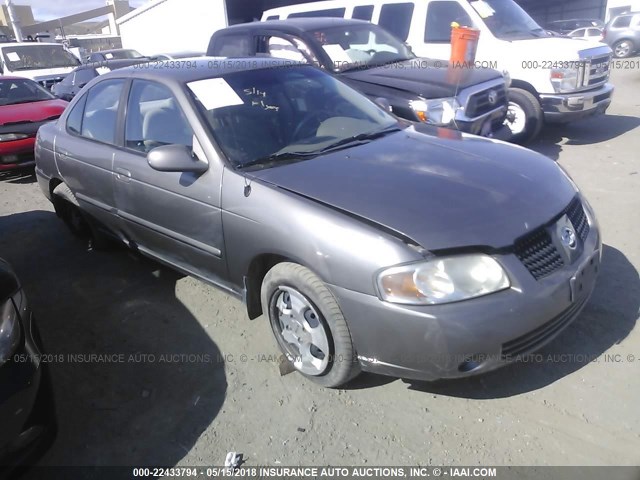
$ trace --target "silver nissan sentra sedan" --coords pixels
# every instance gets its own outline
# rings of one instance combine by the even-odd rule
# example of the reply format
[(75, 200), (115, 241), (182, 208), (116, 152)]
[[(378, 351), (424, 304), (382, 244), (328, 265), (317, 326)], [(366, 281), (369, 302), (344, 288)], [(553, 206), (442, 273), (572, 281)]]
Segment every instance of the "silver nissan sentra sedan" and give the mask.
[(338, 387), (363, 370), (412, 379), (458, 378), (489, 371), (536, 350), (558, 335), (579, 314), (592, 292), (601, 257), (601, 239), (593, 211), (567, 174), (552, 160), (531, 151), (497, 141), (401, 121), (338, 80), (316, 68), (266, 58), (240, 59), (204, 58), (170, 66), (154, 64), (114, 71), (89, 82), (57, 122), (41, 127), (36, 144), (37, 176), (41, 189), (73, 232), (92, 236), (97, 245), (109, 235), (144, 254), (241, 297), (251, 319), (266, 315), (279, 347), (300, 373), (325, 387)]

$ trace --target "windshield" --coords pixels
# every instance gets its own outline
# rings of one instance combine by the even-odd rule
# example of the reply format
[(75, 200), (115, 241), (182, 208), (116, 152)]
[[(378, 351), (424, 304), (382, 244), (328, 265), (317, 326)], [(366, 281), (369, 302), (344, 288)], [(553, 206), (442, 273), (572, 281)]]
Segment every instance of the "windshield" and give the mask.
[(56, 99), (56, 97), (32, 80), (26, 79), (0, 79), (0, 106), (2, 106)]
[(3, 60), (9, 71), (15, 71), (45, 69), (68, 67), (76, 67), (81, 63), (73, 54), (68, 51), (61, 45), (54, 45), (34, 44), (32, 45), (23, 45), (7, 46), (2, 48), (2, 54)]
[(332, 148), (348, 148), (350, 139), (357, 143), (369, 140), (363, 136), (382, 136), (390, 128), (398, 128), (398, 121), (365, 97), (323, 71), (307, 66), (288, 66), (284, 68), (272, 68), (229, 73), (220, 78), (214, 78), (188, 83), (188, 87), (196, 99), (205, 118), (208, 128), (225, 154), (236, 167), (241, 168), (251, 165), (272, 166), (289, 161), (296, 161), (322, 153)]
[(495, 37), (507, 40), (512, 40), (545, 37), (549, 35), (519, 6), (512, 0), (469, 0), (471, 5), (478, 14), (483, 20)]
[(343, 71), (355, 68), (364, 68), (382, 65), (415, 58), (415, 56), (407, 45), (384, 30), (374, 25), (348, 26), (332, 27), (313, 31), (312, 35), (331, 59), (334, 71)]

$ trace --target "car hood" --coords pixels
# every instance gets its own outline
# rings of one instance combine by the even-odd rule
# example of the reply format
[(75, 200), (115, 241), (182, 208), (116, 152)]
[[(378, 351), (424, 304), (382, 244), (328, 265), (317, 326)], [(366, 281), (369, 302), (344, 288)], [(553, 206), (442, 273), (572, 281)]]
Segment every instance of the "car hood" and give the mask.
[(6, 124), (19, 123), (40, 122), (48, 119), (52, 119), (61, 115), (68, 103), (65, 101), (57, 99), (12, 105), (0, 106), (0, 127)]
[(19, 287), (19, 283), (17, 278), (11, 267), (7, 262), (0, 258), (0, 303), (3, 302), (17, 291)]
[(342, 73), (339, 77), (355, 81), (379, 85), (399, 90), (415, 93), (426, 98), (439, 98), (455, 96), (459, 90), (465, 88), (485, 82), (502, 78), (502, 74), (495, 70), (482, 68), (447, 68), (448, 62), (423, 58), (418, 58), (397, 63), (372, 68), (355, 70)]
[(473, 246), (499, 248), (511, 246), (517, 238), (548, 222), (568, 205), (576, 193), (574, 186), (553, 161), (527, 149), (444, 129), (419, 125), (372, 142), (304, 161), (249, 173), (253, 177), (407, 236), (429, 251)]

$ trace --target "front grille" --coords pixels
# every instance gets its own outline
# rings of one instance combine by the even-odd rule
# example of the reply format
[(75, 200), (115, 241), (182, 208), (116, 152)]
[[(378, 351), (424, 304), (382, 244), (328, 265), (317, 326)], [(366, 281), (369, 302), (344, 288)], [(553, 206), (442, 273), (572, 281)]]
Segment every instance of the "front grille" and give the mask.
[(538, 280), (547, 276), (564, 266), (564, 262), (554, 245), (548, 232), (544, 228), (538, 230), (516, 242), (515, 247), (515, 254), (529, 271), (537, 281)]
[(584, 89), (591, 88), (605, 84), (609, 80), (610, 72), (611, 54), (602, 56), (585, 59), (583, 65), (579, 68), (578, 87), (580, 89)]
[(582, 242), (585, 242), (588, 236), (590, 228), (582, 203), (578, 197), (575, 197), (565, 211), (565, 212), (572, 224)]
[[(470, 96), (465, 111), (468, 118), (475, 118), (485, 114), (507, 104), (507, 94), (504, 86), (496, 86), (477, 93)], [(496, 96), (496, 101), (492, 104), (489, 99), (491, 92), (495, 92)]]
[(542, 345), (556, 335), (573, 321), (588, 299), (586, 297), (579, 302), (574, 304), (555, 318), (530, 332), (506, 343), (502, 344), (502, 360), (512, 360), (520, 356), (538, 349)]

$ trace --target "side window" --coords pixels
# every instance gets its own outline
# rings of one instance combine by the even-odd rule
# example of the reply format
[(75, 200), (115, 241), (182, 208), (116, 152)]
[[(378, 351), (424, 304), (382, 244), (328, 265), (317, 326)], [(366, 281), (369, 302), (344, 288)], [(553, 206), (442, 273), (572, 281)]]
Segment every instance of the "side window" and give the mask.
[(354, 7), (352, 17), (354, 19), (364, 20), (367, 21), (371, 21), (373, 15), (374, 7), (373, 5), (367, 5), (365, 6), (358, 6)]
[(275, 36), (272, 36), (267, 39), (266, 45), (267, 51), (265, 52), (274, 57), (303, 62), (307, 62), (307, 60), (299, 48), (287, 39)]
[(462, 26), (467, 26), (472, 27), (473, 23), (471, 19), (464, 9), (456, 1), (438, 1), (429, 3), (426, 21), (424, 41), (427, 43), (451, 43), (451, 23), (456, 22)]
[(82, 69), (77, 71), (74, 81), (74, 85), (79, 86), (86, 84), (98, 75), (95, 69), (86, 68), (88, 69)]
[(88, 138), (111, 144), (115, 143), (117, 116), (120, 99), (125, 80), (123, 79), (113, 79), (101, 82), (92, 87), (86, 95), (87, 98), (82, 122), (81, 135)]
[(82, 130), (82, 124), (87, 95), (83, 95), (74, 106), (68, 115), (66, 125), (67, 131), (71, 133), (76, 135), (80, 135)]
[(570, 36), (576, 38), (584, 37), (585, 33), (585, 29), (583, 27), (582, 29), (578, 29), (571, 33)]
[(601, 35), (601, 31), (595, 28), (591, 28), (586, 32), (588, 32), (587, 35), (591, 37), (597, 37)]
[(402, 3), (398, 4), (387, 4), (382, 6), (378, 24), (403, 41), (407, 40), (410, 28), (414, 7), (414, 3)]
[(193, 132), (187, 120), (170, 90), (163, 85), (152, 81), (142, 80), (134, 80), (129, 96), (127, 110), (125, 130), (125, 147), (131, 149), (145, 153), (158, 146), (176, 144), (192, 147), (193, 139)]
[(270, 15), (272, 16), (268, 16), (266, 20), (277, 20), (279, 19), (279, 15)]
[(613, 27), (620, 28), (626, 28), (630, 26), (632, 17), (628, 16), (624, 16), (626, 17), (618, 17), (613, 23)]
[(223, 35), (215, 40), (212, 51), (207, 52), (207, 55), (227, 57), (246, 57), (251, 55), (250, 42), (250, 37), (247, 35)]
[(346, 10), (345, 8), (333, 8), (335, 9), (318, 10), (314, 11), (300, 12), (290, 14), (287, 18), (299, 18), (322, 17), (335, 17), (340, 18), (344, 17)]

